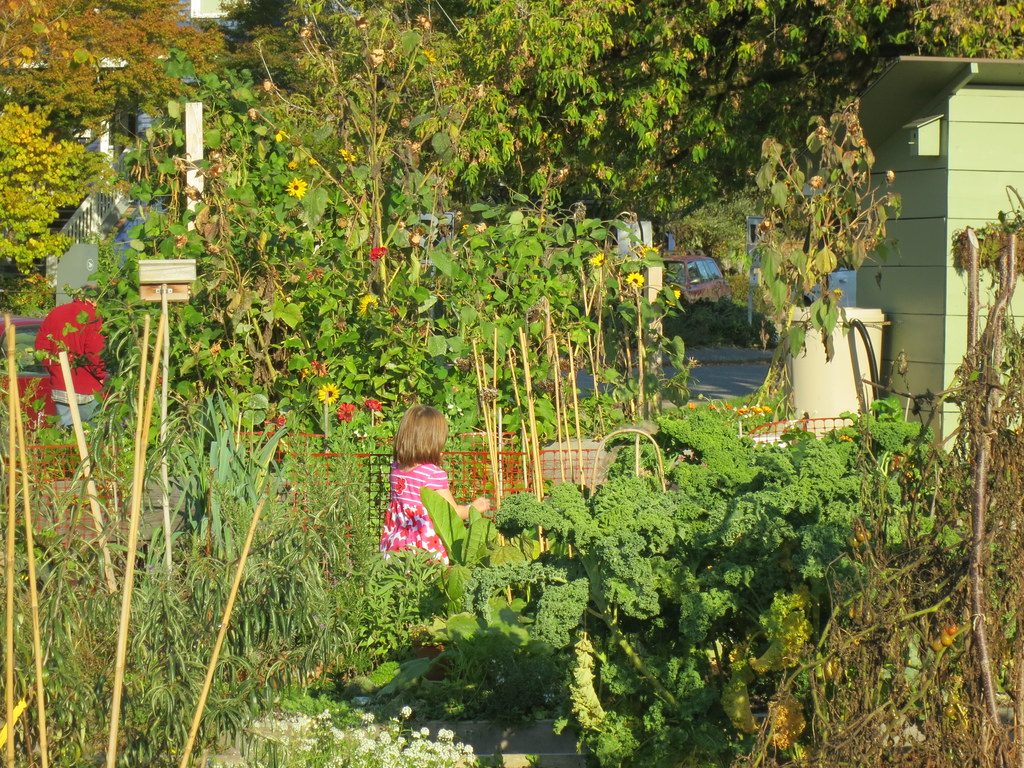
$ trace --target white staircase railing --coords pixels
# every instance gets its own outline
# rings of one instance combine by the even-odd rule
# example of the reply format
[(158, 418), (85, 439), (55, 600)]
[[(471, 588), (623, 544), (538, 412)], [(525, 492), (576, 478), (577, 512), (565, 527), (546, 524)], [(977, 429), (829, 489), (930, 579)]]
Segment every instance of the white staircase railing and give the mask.
[(60, 233), (67, 236), (75, 243), (88, 242), (96, 237), (106, 234), (116, 223), (129, 206), (131, 198), (119, 191), (111, 192), (93, 192), (87, 196), (61, 229)]

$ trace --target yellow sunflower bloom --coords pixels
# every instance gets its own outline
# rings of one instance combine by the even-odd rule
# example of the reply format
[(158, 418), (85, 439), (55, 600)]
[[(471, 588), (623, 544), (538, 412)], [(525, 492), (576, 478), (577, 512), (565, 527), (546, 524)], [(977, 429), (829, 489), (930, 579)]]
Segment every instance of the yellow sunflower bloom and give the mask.
[(298, 162), (294, 160), (293, 160), (289, 162), (288, 161), (287, 167), (292, 170), (296, 170), (298, 166)]
[(596, 254), (589, 259), (589, 262), (592, 267), (599, 268), (606, 263), (607, 257), (605, 253), (601, 252)]
[(373, 308), (377, 307), (379, 304), (379, 298), (371, 294), (367, 294), (362, 297), (359, 302), (359, 315), (366, 315)]
[(677, 286), (671, 286), (671, 290), (676, 300), (681, 299), (682, 293), (681, 289)]
[(435, 63), (436, 59), (436, 55), (433, 50), (429, 49), (423, 49), (423, 54), (427, 61), (431, 63)]
[(317, 397), (320, 402), (329, 406), (339, 398), (340, 394), (339, 388), (334, 383), (328, 383), (321, 386), (317, 392)]
[(348, 163), (355, 163), (357, 158), (354, 153), (349, 150), (345, 148), (339, 149), (339, 154), (344, 161)]
[(282, 130), (279, 130), (275, 133), (274, 138), (276, 142), (282, 142), (287, 138), (287, 134)]
[(626, 283), (631, 287), (637, 290), (641, 289), (645, 283), (645, 279), (644, 275), (638, 272), (631, 272), (626, 277)]
[(298, 178), (293, 178), (286, 186), (286, 193), (291, 196), (297, 199), (302, 199), (308, 190), (308, 185), (306, 181)]

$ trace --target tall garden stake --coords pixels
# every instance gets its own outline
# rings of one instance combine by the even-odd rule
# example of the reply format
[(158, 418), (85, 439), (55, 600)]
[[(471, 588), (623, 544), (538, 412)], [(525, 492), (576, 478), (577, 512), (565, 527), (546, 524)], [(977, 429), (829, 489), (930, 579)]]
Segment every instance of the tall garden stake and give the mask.
[(157, 362), (160, 356), (163, 338), (163, 317), (157, 332), (155, 349), (152, 360), (152, 372), (148, 390), (146, 386), (147, 360), (149, 352), (150, 319), (148, 313), (144, 318), (143, 336), (141, 349), (132, 491), (129, 514), (129, 526), (125, 569), (115, 662), (115, 674), (111, 705), (111, 719), (106, 757), (106, 768), (115, 768), (117, 757), (117, 743), (126, 658), (139, 524), (144, 477), (146, 450), (156, 382), (159, 369)]
[(524, 483), (530, 483), (530, 472), (527, 458), (530, 452), (530, 445), (526, 425), (527, 421), (524, 415), (521, 395), (518, 380), (518, 376), (514, 350), (510, 348), (507, 354), (514, 395), (520, 423), (521, 441), (521, 450), (523, 478)]
[(523, 364), (526, 400), (529, 420), (530, 446), (533, 462), (533, 477), (535, 485), (535, 492), (539, 500), (543, 500), (544, 493), (543, 484), (543, 476), (540, 461), (540, 454), (535, 405), (533, 393), (532, 380), (529, 358), (529, 350), (525, 331), (520, 327), (519, 334), (521, 351), (523, 356)]
[(27, 448), (21, 408), (19, 401), (16, 410), (11, 411), (11, 417), (15, 422), (19, 449), (18, 455), (21, 472), (22, 505), (25, 533), (25, 542), (27, 559), (29, 598), (32, 630), (33, 656), (35, 679), (36, 706), (40, 756), (42, 768), (49, 768), (48, 739), (46, 720), (45, 685), (43, 675), (43, 659), (39, 613), (39, 607), (34, 548), (34, 525), (31, 511), (30, 484), (27, 456)]
[(574, 424), (576, 432), (579, 475), (579, 483), (581, 487), (585, 484), (585, 471), (583, 451), (583, 442), (580, 413), (577, 374), (572, 343), (571, 339), (567, 338), (571, 383), (570, 382), (574, 416)]
[(495, 390), (487, 386), (487, 378), (483, 356), (479, 353), (478, 342), (474, 339), (472, 343), (474, 366), (477, 382), (478, 400), (480, 411), (483, 419), (493, 486), (497, 494), (499, 482), (497, 459), (497, 442), (495, 438), (495, 414), (493, 408)]
[(168, 293), (165, 286), (161, 293), (161, 317), (164, 328), (161, 387), (161, 414), (159, 439), (161, 455), (161, 504), (163, 519), (165, 554), (165, 564), (169, 573), (173, 566), (169, 493), (169, 467), (167, 440), (167, 422), (169, 375), (169, 353), (170, 349), (168, 307)]
[(14, 768), (15, 755), (14, 740), (15, 717), (14, 634), (15, 540), (16, 530), (16, 429), (13, 416), (17, 407), (18, 386), (15, 365), (15, 330), (11, 316), (5, 313), (4, 318), (6, 333), (6, 353), (8, 364), (7, 398), (8, 402), (8, 429), (7, 522), (5, 555), (6, 619), (5, 648), (5, 708), (8, 733), (5, 748), (7, 768)]
[[(993, 359), (1002, 343), (1002, 323), (1007, 303), (1014, 284), (1015, 264), (1015, 239), (1011, 234), (1009, 251), (1000, 258), (1000, 284), (979, 348), (974, 351), (984, 389), (980, 416), (975, 415), (971, 424), (971, 436), (973, 452), (971, 509), (972, 515), (972, 536), (969, 564), (969, 578), (971, 598), (972, 628), (977, 649), (981, 680), (990, 727), (998, 727), (999, 717), (986, 618), (986, 597), (984, 583), (984, 561), (987, 542), (986, 531), (986, 514), (988, 502), (988, 463), (991, 445), (991, 426), (994, 396), (1000, 371)], [(968, 236), (969, 259), (975, 263), (978, 258), (977, 240)]]
[(207, 669), (204, 682), (190, 728), (188, 739), (183, 750), (180, 762), (180, 768), (187, 768), (193, 751), (222, 647), (228, 630), (235, 602), (256, 529), (259, 522), (266, 499), (264, 492), (256, 507), (242, 549), (226, 605), (220, 623), (216, 640)]
[[(91, 513), (99, 540), (103, 560), (104, 576), (108, 590), (112, 595), (117, 589), (112, 562), (106, 538), (103, 519), (98, 499), (98, 490), (92, 475), (91, 461), (85, 437), (77, 401), (74, 397), (68, 397), (68, 405), (72, 420), (72, 424), (81, 463), (81, 470), (86, 482), (86, 491)], [(74, 394), (71, 371), (67, 352), (62, 350), (58, 355), (65, 391)]]
[(568, 436), (563, 434), (563, 405), (560, 381), (560, 364), (558, 359), (557, 342), (557, 337), (552, 333), (550, 342), (548, 346), (549, 354), (549, 362), (554, 380), (555, 414), (556, 427), (557, 457), (560, 478), (562, 482), (566, 482), (566, 473), (564, 455), (564, 444), (563, 440), (567, 441)]

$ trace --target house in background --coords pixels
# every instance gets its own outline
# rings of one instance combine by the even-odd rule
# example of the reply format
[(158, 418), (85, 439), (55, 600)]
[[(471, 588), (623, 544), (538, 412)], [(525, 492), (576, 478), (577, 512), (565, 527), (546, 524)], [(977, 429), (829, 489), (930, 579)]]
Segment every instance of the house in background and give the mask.
[[(887, 170), (896, 171), (894, 189), (902, 196), (902, 214), (888, 229), (895, 251), (875, 268), (867, 264), (858, 272), (857, 295), (860, 306), (882, 308), (889, 322), (883, 344), (883, 382), (891, 374), (894, 388), (915, 394), (940, 393), (951, 381), (966, 349), (967, 279), (953, 265), (952, 244), (955, 234), (968, 226), (980, 227), (997, 219), (998, 212), (1013, 207), (1006, 188), (1014, 187), (1024, 195), (1024, 61), (917, 57), (902, 57), (891, 64), (861, 97), (861, 125), (876, 155), (875, 170), (882, 185)], [(957, 408), (946, 405), (939, 427), (946, 436), (956, 424)], [(1016, 298), (1015, 311), (1024, 310), (1024, 290)], [(906, 374), (900, 375), (905, 360)]]
[(219, 19), (226, 16), (226, 12), (224, 8), (230, 0), (182, 0), (189, 10), (189, 16), (193, 19)]

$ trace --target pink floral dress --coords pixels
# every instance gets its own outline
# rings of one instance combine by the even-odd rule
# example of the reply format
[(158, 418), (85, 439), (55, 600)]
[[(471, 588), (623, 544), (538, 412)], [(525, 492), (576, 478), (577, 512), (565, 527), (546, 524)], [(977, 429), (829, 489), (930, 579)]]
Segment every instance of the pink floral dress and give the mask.
[(380, 546), (381, 553), (395, 552), (412, 547), (418, 547), (437, 554), (437, 558), (448, 564), (448, 556), (443, 544), (435, 531), (429, 516), (422, 504), (420, 492), (423, 488), (445, 490), (449, 488), (448, 476), (444, 470), (433, 464), (422, 464), (402, 470), (393, 463), (390, 476), (390, 502), (385, 514)]

